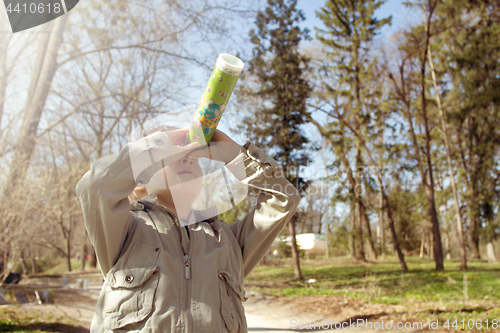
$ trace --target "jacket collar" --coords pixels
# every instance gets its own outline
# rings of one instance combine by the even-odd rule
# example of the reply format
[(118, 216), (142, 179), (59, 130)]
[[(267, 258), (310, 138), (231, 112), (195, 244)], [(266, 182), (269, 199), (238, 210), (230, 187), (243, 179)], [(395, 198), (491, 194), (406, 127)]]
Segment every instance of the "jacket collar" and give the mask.
[[(193, 224), (198, 222), (203, 221), (210, 223), (218, 219), (218, 210), (216, 205), (212, 205), (204, 209), (199, 210), (193, 209), (189, 215), (188, 224)], [(159, 209), (168, 212), (172, 217), (176, 217), (175, 213), (171, 210), (157, 202), (157, 197), (154, 193), (150, 193), (150, 194), (144, 197), (139, 200), (133, 205), (131, 205), (131, 210), (135, 211), (139, 210), (154, 209)]]

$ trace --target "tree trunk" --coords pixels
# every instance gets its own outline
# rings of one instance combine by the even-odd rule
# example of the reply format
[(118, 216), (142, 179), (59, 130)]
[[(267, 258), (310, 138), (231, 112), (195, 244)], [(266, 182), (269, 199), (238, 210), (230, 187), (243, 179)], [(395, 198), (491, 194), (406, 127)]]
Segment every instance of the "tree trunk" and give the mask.
[[(351, 205), (350, 205), (352, 213), (351, 228), (350, 236), (351, 248), (351, 257), (360, 260), (365, 260), (363, 246), (362, 242), (363, 240), (360, 220), (359, 217), (359, 211), (360, 213), (359, 205), (360, 203), (356, 195), (355, 191), (357, 183), (355, 178), (353, 174), (347, 158), (344, 152), (344, 148), (341, 143), (339, 149), (342, 166), (346, 170), (349, 187), (349, 190)], [(358, 213), (358, 219), (356, 216), (356, 210)]]
[(8, 243), (4, 243), (5, 247), (3, 248), (5, 249), (3, 255), (3, 277), (5, 278), (7, 277), (10, 270), (9, 271), (8, 265), (10, 257), (10, 253), (12, 244), (9, 241)]
[(70, 225), (67, 229), (64, 225), (64, 214), (62, 202), (60, 202), (59, 215), (59, 222), (58, 224), (61, 231), (62, 236), (64, 240), (64, 250), (59, 247), (57, 247), (57, 248), (65, 258), (67, 269), (67, 271), (71, 271), (71, 260), (70, 245), (71, 231), (71, 227)]
[(53, 26), (54, 33), (46, 34), (41, 34), (41, 38), (36, 59), (24, 112), (23, 122), (19, 132), (16, 149), (12, 160), (9, 175), (3, 192), (5, 196), (12, 192), (16, 185), (23, 180), (36, 144), (36, 136), (38, 127), (57, 67), (57, 56), (59, 48), (62, 42), (63, 31), (67, 20), (68, 15), (64, 15), (54, 20)]
[(89, 260), (89, 266), (93, 268), (96, 268), (97, 266), (97, 258), (95, 250), (93, 246), (91, 244), (90, 249), (91, 249), (90, 251), (91, 253), (89, 255), (90, 259)]
[(356, 224), (356, 239), (357, 247), (356, 258), (357, 260), (366, 261), (364, 247), (363, 227), (362, 222), (362, 209), (361, 205), (360, 198), (356, 198), (356, 217), (357, 215)]
[(36, 261), (33, 249), (32, 248), (31, 246), (30, 248), (30, 252), (32, 267), (32, 275), (33, 275), (37, 274), (36, 263)]
[(330, 233), (329, 218), (330, 217), (329, 213), (330, 197), (329, 199), (330, 189), (330, 184), (328, 181), (327, 192), (326, 206), (325, 215), (325, 223), (324, 223), (326, 227), (326, 250), (325, 257), (328, 261), (329, 257), (329, 237)]
[[(412, 145), (414, 150), (418, 168), (421, 178), (422, 185), (424, 186), (426, 196), (429, 204), (429, 208), (428, 212), (431, 220), (433, 236), (437, 246), (434, 248), (437, 253), (435, 253), (436, 263), (436, 270), (443, 270), (443, 260), (439, 224), (435, 207), (434, 189), (434, 185), (432, 169), (432, 163), (430, 153), (430, 134), (427, 119), (425, 93), (425, 63), (421, 70), (423, 71), (422, 78), (422, 110), (426, 135), (426, 144), (427, 170), (425, 170), (423, 162), (420, 155), (420, 149), (413, 124), (409, 101), (404, 98), (405, 109), (410, 129), (410, 134), (412, 138)], [(400, 69), (402, 80), (404, 80), (402, 67)], [(428, 175), (430, 184), (426, 180)]]
[(379, 214), (379, 221), (378, 221), (380, 233), (380, 252), (384, 260), (386, 256), (385, 251), (385, 238), (384, 221), (383, 198), (381, 193), (380, 192), (379, 204), (379, 208), (380, 210), (378, 216)]
[(494, 245), (492, 241), (489, 241), (486, 246), (487, 251), (488, 261), (491, 263), (497, 263), (497, 259), (495, 253)]
[(65, 245), (66, 249), (66, 257), (67, 271), (71, 272), (72, 271), (71, 262), (71, 252), (70, 239), (71, 234), (72, 233), (68, 232), (68, 237), (65, 239), (66, 243)]
[(367, 236), (372, 254), (374, 259), (378, 258), (377, 257), (377, 252), (374, 239), (369, 222), (369, 220), (368, 216), (366, 212), (366, 209), (363, 203), (361, 201), (362, 212), (362, 216), (366, 230)]
[[(462, 218), (458, 196), (458, 192), (454, 176), (451, 147), (448, 135), (447, 128), (444, 118), (444, 113), (442, 107), (438, 89), (432, 56), (431, 45), (429, 45), (428, 54), (431, 71), (432, 75), (432, 79), (435, 91), (435, 96), (439, 111), (441, 124), (445, 142), (446, 152), (448, 167), (448, 171), (452, 188), (457, 220), (457, 229), (460, 248), (461, 265), (460, 270), (467, 270), (467, 264), (465, 243)], [(449, 238), (448, 240), (448, 248), (449, 246)], [(449, 248), (448, 250), (447, 249), (449, 255)]]
[(425, 241), (425, 234), (423, 231), (421, 234), (421, 240), (420, 253), (419, 257), (422, 258), (424, 257)]
[[(370, 249), (373, 256), (376, 260), (377, 252), (375, 246), (371, 229), (368, 216), (367, 217), (365, 206), (362, 199), (363, 192), (362, 189), (363, 176), (364, 172), (361, 172), (363, 162), (361, 154), (361, 143), (360, 143), (357, 151), (356, 162), (357, 167), (355, 181), (355, 188), (354, 193), (357, 199), (358, 213), (359, 242), (361, 243), (361, 249), (359, 255), (359, 260), (365, 260), (364, 240), (367, 238)], [(363, 230), (363, 225), (366, 230), (366, 234)]]
[(442, 249), (439, 221), (438, 222), (437, 214), (435, 206), (434, 193), (434, 189), (429, 186), (427, 191), (425, 191), (429, 193), (429, 202), (430, 206), (429, 212), (431, 216), (432, 225), (433, 245), (433, 250), (435, 265), (435, 270), (443, 270), (444, 268), (443, 264), (444, 260)]
[[(5, 33), (0, 34), (0, 79), (1, 77), (0, 84), (0, 130), (2, 127), (2, 122), (6, 92), (7, 83), (8, 79), (7, 74), (7, 50), (10, 39), (10, 36)], [(3, 23), (0, 27), (4, 27)]]
[(356, 258), (356, 254), (355, 233), (355, 207), (353, 198), (351, 198), (350, 201), (350, 222), (349, 241), (350, 255), (352, 259)]
[[(349, 187), (349, 192), (351, 204), (350, 206), (352, 211), (351, 232), (351, 252), (352, 257), (358, 260), (365, 260), (364, 253), (363, 245), (362, 228), (361, 221), (359, 217), (359, 212), (361, 211), (359, 208), (360, 203), (359, 199), (356, 194), (355, 190), (357, 185), (356, 179), (349, 164), (349, 162), (345, 154), (344, 149), (343, 143), (341, 143), (339, 149), (340, 156), (342, 167), (346, 170)], [(358, 216), (356, 216), (356, 212), (358, 212)]]
[[(467, 195), (465, 199), (467, 205), (470, 223), (470, 232), (469, 236), (472, 250), (472, 259), (480, 259), (479, 244), (479, 228), (480, 228), (478, 216), (479, 212), (477, 200), (477, 196), (476, 183), (472, 177), (470, 169), (467, 165), (465, 157), (466, 152), (465, 141), (461, 137), (461, 131), (457, 130), (457, 137), (459, 137), (459, 143), (460, 152), (459, 156), (464, 172), (464, 181)], [(464, 247), (467, 243), (465, 233), (464, 235)], [(467, 131), (472, 131), (469, 127)], [(470, 128), (469, 121), (468, 124)]]
[(478, 216), (474, 215), (471, 219), (470, 238), (472, 250), (472, 258), (475, 259), (481, 259), (479, 247), (479, 229), (480, 229)]
[(27, 275), (28, 273), (28, 269), (27, 265), (25, 261), (24, 251), (25, 250), (21, 251), (21, 262), (22, 270), (23, 274)]
[(297, 244), (296, 240), (295, 225), (295, 219), (293, 216), (289, 222), (289, 228), (291, 236), (292, 244), (292, 254), (294, 266), (294, 275), (296, 280), (301, 280), (303, 279), (300, 268), (300, 262)]
[[(379, 219), (378, 224), (380, 232), (380, 252), (384, 260), (386, 256), (385, 251), (385, 240), (384, 217), (384, 211), (383, 206), (384, 208), (383, 197), (381, 190), (379, 196)], [(379, 163), (379, 167), (378, 172), (382, 174), (383, 166), (383, 147), (384, 143), (385, 121), (382, 129), (380, 138)], [(377, 182), (380, 190), (382, 188), (381, 179), (377, 178)]]
[(429, 14), (426, 18), (426, 25), (425, 27), (426, 35), (423, 55), (421, 61), (420, 72), (420, 76), (422, 115), (425, 132), (425, 153), (427, 161), (427, 170), (430, 182), (425, 184), (425, 190), (429, 204), (429, 213), (432, 225), (434, 252), (435, 270), (444, 270), (443, 261), (443, 256), (440, 231), (435, 204), (434, 182), (433, 175), (433, 168), (431, 154), (431, 140), (427, 112), (427, 102), (425, 94), (426, 90), (426, 67), (430, 36), (430, 25), (435, 6), (429, 6)]
[(81, 263), (80, 270), (83, 271), (85, 270), (86, 259), (87, 255), (87, 247), (86, 238), (85, 241), (82, 246), (81, 253)]
[(432, 231), (429, 235), (429, 238), (427, 240), (427, 258), (431, 259), (434, 257), (432, 256), (434, 249), (434, 245), (432, 241), (433, 237), (432, 236)]
[(451, 254), (450, 241), (450, 237), (448, 233), (446, 233), (445, 236), (446, 236), (445, 241), (445, 256), (447, 260), (451, 260)]
[(326, 259), (329, 259), (329, 242), (330, 228), (328, 218), (328, 212), (327, 212), (326, 235)]
[(389, 228), (391, 232), (393, 240), (393, 246), (396, 253), (400, 262), (401, 267), (402, 271), (407, 271), (408, 269), (404, 259), (404, 256), (401, 250), (397, 236), (395, 228), (394, 221), (392, 215), (392, 211), (389, 205), (389, 202), (386, 194), (383, 188), (382, 189), (383, 196), (384, 202), (384, 206), (387, 213), (389, 225)]
[[(377, 173), (377, 178), (382, 187), (381, 186), (381, 190), (383, 197), (384, 207), (386, 211), (388, 219), (388, 224), (393, 240), (393, 246), (401, 265), (402, 271), (408, 271), (407, 266), (405, 262), (403, 253), (401, 251), (395, 228), (394, 221), (392, 215), (392, 211), (390, 207), (389, 200), (385, 191), (380, 173)], [(373, 158), (364, 141), (358, 132), (348, 125), (343, 118), (340, 118), (342, 124), (348, 127), (357, 137), (360, 141), (364, 147), (368, 155), (372, 167), (376, 167), (376, 164)], [(323, 136), (334, 146), (335, 142), (325, 129), (316, 121), (312, 117), (308, 116), (309, 121), (315, 125)], [(351, 199), (351, 212), (353, 212), (352, 206), (353, 204)], [(352, 213), (352, 221), (354, 221), (354, 213)], [(342, 154), (340, 157), (342, 158)]]

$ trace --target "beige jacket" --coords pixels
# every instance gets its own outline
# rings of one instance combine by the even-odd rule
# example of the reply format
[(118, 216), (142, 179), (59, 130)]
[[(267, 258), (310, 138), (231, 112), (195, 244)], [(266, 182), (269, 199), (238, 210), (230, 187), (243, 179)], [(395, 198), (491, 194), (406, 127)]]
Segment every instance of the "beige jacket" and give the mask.
[(185, 228), (181, 227), (175, 214), (157, 203), (155, 195), (149, 195), (131, 206), (128, 201), (128, 196), (134, 189), (137, 182), (146, 183), (153, 173), (161, 168), (161, 163), (154, 162), (140, 174), (141, 179), (134, 178), (128, 152), (158, 156), (171, 150), (170, 143), (162, 133), (157, 132), (136, 142), (130, 143), (118, 154), (102, 158), (95, 162), (77, 185), (77, 193), (82, 205), (85, 225), (96, 252), (105, 281), (96, 306), (96, 311), (90, 332), (204, 332), (248, 332), (242, 303), (245, 299), (243, 280), (261, 259), (295, 211), (300, 199), (299, 193), (283, 176), (282, 170), (272, 158), (251, 143), (244, 146), (247, 150), (227, 165), (229, 170), (245, 170), (234, 174), (241, 182), (259, 192), (256, 205), (246, 217), (230, 226), (215, 217), (188, 226), (189, 237)]

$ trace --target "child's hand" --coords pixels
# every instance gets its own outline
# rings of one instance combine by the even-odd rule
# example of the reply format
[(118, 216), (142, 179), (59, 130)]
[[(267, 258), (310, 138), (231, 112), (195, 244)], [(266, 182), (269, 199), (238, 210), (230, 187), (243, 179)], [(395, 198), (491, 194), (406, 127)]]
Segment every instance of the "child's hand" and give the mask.
[(186, 128), (179, 129), (168, 131), (160, 131), (167, 136), (172, 145), (173, 160), (172, 162), (179, 160), (184, 157), (192, 151), (197, 148), (201, 146), (199, 142), (195, 142), (184, 145), (183, 144), (188, 133), (190, 129)]
[(216, 129), (215, 133), (209, 145), (204, 147), (203, 149), (196, 150), (188, 154), (188, 157), (195, 158), (195, 159), (202, 158), (207, 158), (227, 163), (231, 162), (237, 155), (246, 150), (238, 144), (228, 136), (220, 130)]

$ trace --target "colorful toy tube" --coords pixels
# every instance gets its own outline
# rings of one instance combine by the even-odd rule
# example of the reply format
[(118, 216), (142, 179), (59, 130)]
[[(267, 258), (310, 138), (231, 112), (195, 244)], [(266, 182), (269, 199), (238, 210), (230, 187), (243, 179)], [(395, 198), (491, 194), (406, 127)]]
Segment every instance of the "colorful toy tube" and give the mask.
[(202, 145), (208, 145), (214, 134), (216, 128), (227, 105), (237, 81), (243, 69), (244, 65), (243, 61), (232, 55), (222, 53), (219, 55), (201, 100), (197, 108), (195, 116), (189, 130), (188, 137), (188, 142), (198, 142)]

